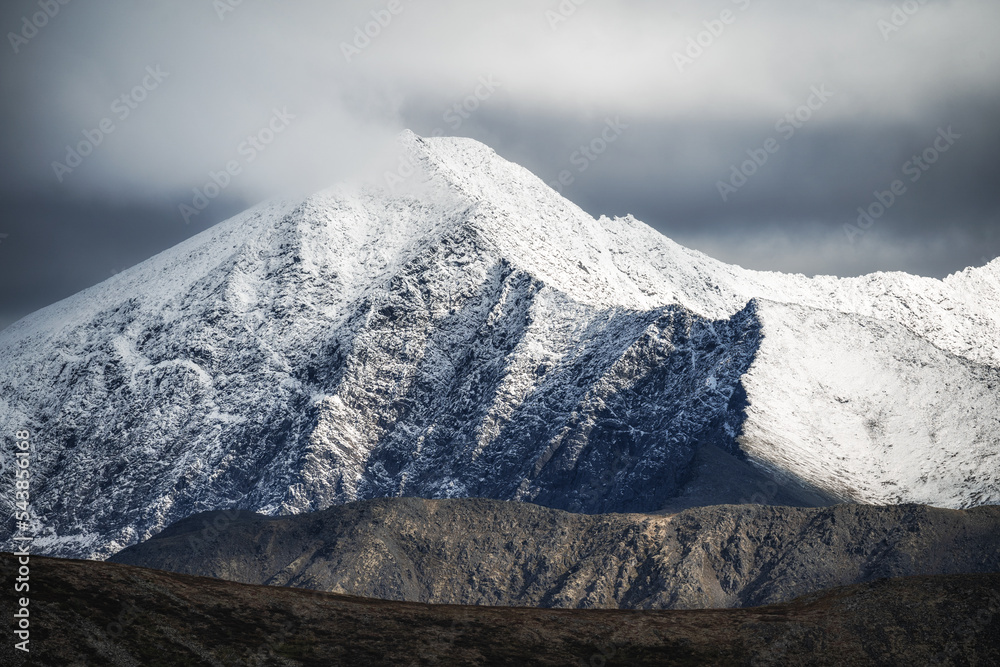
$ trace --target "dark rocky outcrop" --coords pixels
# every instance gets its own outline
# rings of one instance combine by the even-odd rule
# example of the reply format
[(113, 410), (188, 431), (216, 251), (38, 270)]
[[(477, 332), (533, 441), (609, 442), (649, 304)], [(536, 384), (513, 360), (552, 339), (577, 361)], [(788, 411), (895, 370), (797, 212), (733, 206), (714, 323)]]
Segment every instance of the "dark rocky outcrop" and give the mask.
[(300, 587), (378, 598), (438, 603), (585, 608), (671, 609), (750, 606), (782, 602), (829, 587), (908, 575), (1000, 572), (1000, 506), (985, 506), (964, 511), (913, 505), (881, 507), (849, 504), (817, 509), (735, 504), (695, 508), (668, 515), (613, 514), (595, 515), (573, 514), (528, 504), (477, 499), (433, 500), (406, 498), (365, 501), (306, 515), (270, 517), (244, 512), (200, 514), (174, 524), (152, 539), (119, 552), (111, 561), (248, 583)]

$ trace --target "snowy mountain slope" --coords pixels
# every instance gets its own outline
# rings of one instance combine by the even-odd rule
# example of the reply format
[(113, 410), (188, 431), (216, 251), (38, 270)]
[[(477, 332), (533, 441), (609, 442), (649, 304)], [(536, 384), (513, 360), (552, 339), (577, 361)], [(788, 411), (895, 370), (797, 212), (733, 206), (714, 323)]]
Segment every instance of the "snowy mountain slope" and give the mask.
[[(889, 273), (842, 280), (745, 271), (684, 248), (631, 218), (594, 220), (525, 170), (469, 139), (420, 139), (407, 132), (400, 143), (418, 172), (392, 192), (369, 186), (341, 186), (298, 202), (258, 206), (84, 292), (33, 314), (0, 333), (0, 430), (30, 428), (36, 444), (33, 495), (41, 548), (58, 555), (106, 556), (197, 510), (239, 507), (272, 514), (313, 510), (356, 499), (400, 495), (518, 499), (575, 511), (656, 511), (682, 492), (699, 446), (710, 443), (820, 497), (875, 502), (915, 501), (955, 507), (1000, 502), (1000, 424), (996, 423), (1000, 350), (1000, 262), (938, 280)], [(13, 495), (4, 486), (0, 504), (9, 508)]]
[(914, 502), (953, 507), (997, 502), (997, 481), (1000, 462), (1000, 370), (944, 352), (897, 322), (788, 304), (763, 303), (759, 311), (765, 338), (744, 381), (751, 403), (739, 442), (743, 451), (775, 472), (790, 472), (802, 479), (823, 478), (826, 490), (863, 502), (875, 504)]

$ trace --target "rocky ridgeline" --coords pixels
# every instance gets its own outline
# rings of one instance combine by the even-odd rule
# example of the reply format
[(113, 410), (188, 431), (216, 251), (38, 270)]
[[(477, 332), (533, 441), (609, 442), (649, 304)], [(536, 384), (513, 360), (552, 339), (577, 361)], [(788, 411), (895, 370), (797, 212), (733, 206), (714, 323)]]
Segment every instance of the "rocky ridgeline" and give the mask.
[(754, 606), (781, 602), (829, 587), (909, 575), (1000, 572), (1000, 507), (949, 510), (910, 505), (889, 507), (842, 505), (819, 509), (748, 505), (693, 508), (671, 515), (608, 514), (583, 516), (527, 504), (476, 499), (430, 500), (408, 498), (365, 501), (306, 515), (272, 518), (245, 512), (207, 512), (179, 522), (148, 541), (128, 548), (110, 561), (254, 584), (301, 587), (368, 597), (436, 603), (581, 608), (675, 609)]

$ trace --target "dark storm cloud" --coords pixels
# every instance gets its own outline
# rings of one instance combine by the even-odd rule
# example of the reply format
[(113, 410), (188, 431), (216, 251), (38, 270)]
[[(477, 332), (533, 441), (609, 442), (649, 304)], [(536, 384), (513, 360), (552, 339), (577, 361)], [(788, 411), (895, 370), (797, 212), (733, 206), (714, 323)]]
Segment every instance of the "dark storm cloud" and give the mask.
[[(184, 240), (194, 230), (178, 223), (177, 212), (171, 199), (137, 201), (113, 201), (33, 192), (20, 195), (5, 195), (0, 200), (4, 215), (4, 226), (12, 231), (7, 238), (0, 240), (0, 326), (6, 326), (22, 316), (108, 278), (164, 249)], [(247, 202), (220, 199), (211, 209), (220, 219), (243, 210)]]
[[(370, 173), (399, 129), (472, 136), (551, 182), (570, 172), (563, 193), (595, 215), (633, 214), (677, 240), (728, 261), (758, 268), (844, 274), (891, 268), (939, 276), (1000, 253), (996, 155), (1000, 149), (997, 30), (1000, 7), (988, 1), (914, 2), (900, 15), (891, 2), (726, 0), (663, 3), (628, 1), (470, 3), (455, 1), (325, 3), (315, 2), (67, 3), (33, 33), (24, 25), (41, 10), (37, 0), (5, 4), (0, 25), (8, 34), (2, 63), (4, 215), (0, 223), (0, 325), (105, 277), (264, 197), (302, 195), (344, 178)], [(961, 137), (852, 244), (843, 228), (902, 175), (903, 166), (950, 126)], [(196, 203), (195, 190), (233, 164), (238, 168), (216, 201), (185, 223), (179, 207)], [(770, 137), (780, 148), (724, 201), (718, 183), (730, 181), (732, 168), (757, 155)], [(599, 138), (608, 118), (624, 129), (592, 160), (578, 150)], [(101, 142), (74, 167), (66, 150), (88, 136)], [(789, 113), (798, 125), (792, 136), (775, 122)], [(834, 93), (819, 102), (817, 87)]]
[[(846, 119), (812, 128), (806, 123), (792, 135), (774, 130), (779, 117), (718, 124), (709, 119), (671, 119), (619, 116), (628, 129), (593, 162), (579, 159), (581, 149), (601, 133), (602, 117), (572, 121), (556, 116), (534, 116), (526, 133), (521, 113), (505, 108), (482, 110), (463, 125), (470, 136), (485, 137), (504, 156), (521, 163), (594, 215), (634, 215), (681, 243), (699, 248), (718, 258), (759, 269), (854, 275), (875, 270), (902, 270), (938, 276), (993, 258), (1000, 249), (1000, 197), (996, 196), (1000, 173), (995, 157), (1000, 149), (1000, 126), (995, 119), (996, 105), (976, 98), (950, 108), (930, 110), (914, 124)], [(856, 230), (859, 206), (867, 209), (896, 180), (904, 181), (907, 190), (861, 235), (844, 229), (849, 224)], [(919, 156), (949, 129), (959, 138), (913, 183), (913, 156)], [(743, 167), (772, 137), (779, 148), (735, 191), (729, 190), (735, 168)], [(415, 126), (429, 129), (442, 119), (429, 112), (412, 114)], [(570, 171), (574, 181), (565, 187), (557, 183), (560, 171)]]

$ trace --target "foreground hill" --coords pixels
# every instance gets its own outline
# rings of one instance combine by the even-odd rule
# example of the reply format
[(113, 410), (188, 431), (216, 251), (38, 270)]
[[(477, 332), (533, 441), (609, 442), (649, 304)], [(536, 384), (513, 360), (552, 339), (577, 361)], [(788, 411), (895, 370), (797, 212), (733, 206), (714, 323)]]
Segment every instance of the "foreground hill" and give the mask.
[[(729, 458), (714, 475), (742, 465), (767, 476), (796, 504), (911, 502), (958, 508), (1000, 501), (1000, 260), (938, 280), (895, 273), (844, 279), (758, 272), (727, 265), (677, 244), (632, 217), (594, 219), (527, 171), (472, 140), (404, 135), (400, 144), (414, 174), (396, 187), (342, 185), (298, 201), (257, 206), (93, 287), (20, 320), (0, 333), (0, 433), (31, 432), (36, 548), (50, 554), (104, 557), (150, 536), (174, 521), (201, 511), (240, 508), (272, 515), (306, 512), (379, 496), (480, 497), (524, 501), (576, 512), (656, 512), (684, 498), (699, 449), (710, 445)], [(15, 492), (9, 484), (0, 489), (0, 512), (10, 516)], [(701, 504), (740, 501), (714, 495), (708, 483)], [(0, 525), (0, 543), (10, 544), (10, 524)], [(12, 448), (4, 447), (0, 464), (12, 465)]]
[(988, 506), (962, 511), (913, 506), (882, 507), (847, 505), (815, 509), (747, 505), (694, 508), (669, 516), (625, 514), (578, 515), (522, 503), (472, 499), (428, 500), (407, 498), (365, 501), (298, 516), (270, 517), (244, 512), (200, 514), (173, 525), (157, 536), (111, 557), (116, 562), (255, 584), (301, 587), (376, 598), (436, 603), (583, 608), (623, 608), (644, 609), (742, 607), (781, 602), (826, 588), (906, 575), (1000, 572), (1000, 507)]
[[(61, 667), (88, 664), (114, 667), (139, 665), (296, 666), (415, 665), (758, 665), (995, 665), (1000, 651), (1000, 575), (964, 575), (892, 579), (826, 591), (781, 605), (737, 610), (663, 611), (552, 610), (517, 608), (442, 606), (366, 599), (297, 589), (253, 586), (112, 564), (33, 557), (32, 562), (32, 633), (30, 662), (14, 653), (9, 640), (0, 648), (3, 664)], [(3, 553), (0, 564), (5, 580), (13, 574), (15, 559)]]

